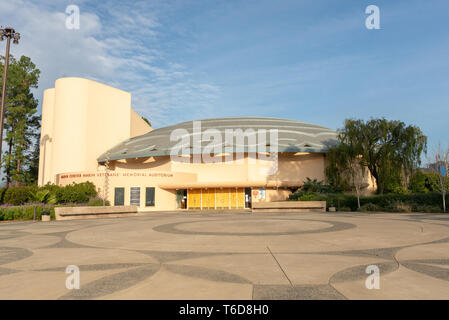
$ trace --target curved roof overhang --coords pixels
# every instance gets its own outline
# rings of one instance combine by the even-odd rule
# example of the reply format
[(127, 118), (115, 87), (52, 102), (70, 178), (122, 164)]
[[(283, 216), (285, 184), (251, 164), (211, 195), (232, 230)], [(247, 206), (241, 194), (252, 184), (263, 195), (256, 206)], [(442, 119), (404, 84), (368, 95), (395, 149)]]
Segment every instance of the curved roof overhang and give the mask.
[[(264, 130), (269, 136), (272, 129), (277, 130), (277, 149), (269, 144), (270, 136), (267, 139), (266, 152), (291, 153), (305, 152), (314, 153), (325, 153), (328, 147), (337, 143), (337, 132), (325, 127), (287, 119), (251, 117), (236, 117), (230, 118), (209, 119), (186, 122), (154, 130), (143, 135), (129, 139), (117, 145), (100, 156), (97, 161), (101, 163), (107, 160), (116, 160), (153, 157), (170, 156), (174, 147), (179, 143), (180, 138), (174, 142), (170, 138), (175, 129), (185, 133), (191, 143), (195, 134), (194, 124), (200, 124), (202, 134), (209, 129), (214, 129), (225, 138), (227, 130), (242, 131), (244, 134), (242, 146), (237, 144), (230, 149), (224, 138), (212, 146), (210, 141), (203, 141), (200, 147), (222, 147), (223, 153), (238, 152), (251, 152), (255, 150), (257, 143), (248, 142), (248, 137), (256, 139), (258, 130)], [(188, 144), (179, 155), (187, 155), (200, 154), (195, 147)]]

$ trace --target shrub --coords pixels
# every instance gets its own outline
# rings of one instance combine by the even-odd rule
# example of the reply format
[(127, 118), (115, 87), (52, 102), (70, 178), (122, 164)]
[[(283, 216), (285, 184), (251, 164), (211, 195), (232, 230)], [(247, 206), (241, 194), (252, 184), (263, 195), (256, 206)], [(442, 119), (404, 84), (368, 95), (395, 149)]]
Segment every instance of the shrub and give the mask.
[(327, 205), (329, 206), (333, 206), (337, 208), (345, 207), (354, 208), (351, 210), (356, 210), (357, 206), (357, 197), (353, 195), (337, 194), (328, 194), (325, 200), (327, 201)]
[[(432, 192), (427, 193), (409, 194), (386, 194), (380, 195), (362, 196), (360, 199), (361, 206), (368, 204), (372, 204), (376, 206), (377, 210), (393, 212), (442, 212), (442, 203), (441, 194)], [(357, 196), (339, 193), (321, 194), (315, 194), (311, 196), (303, 196), (308, 193), (298, 192), (291, 195), (290, 200), (306, 200), (318, 200), (327, 201), (327, 206), (344, 207), (349, 208), (353, 211), (357, 211)], [(449, 203), (449, 194), (446, 197), (446, 203)]]
[[(414, 193), (420, 193), (437, 192), (440, 190), (439, 183), (439, 179), (437, 174), (432, 172), (427, 172), (417, 171), (411, 176), (409, 186), (409, 190)], [(449, 186), (447, 190), (449, 192)]]
[(397, 194), (408, 194), (411, 192), (408, 189), (400, 185), (397, 185), (392, 188), (392, 193)]
[(27, 205), (23, 206), (19, 206), (7, 207), (4, 206), (0, 207), (0, 221), (11, 220), (32, 220), (34, 215), (34, 208), (36, 208), (36, 219), (40, 221), (42, 212), (46, 211), (50, 211), (51, 219), (55, 219), (54, 206), (42, 205)]
[(306, 178), (306, 180), (301, 188), (301, 190), (307, 193), (332, 193), (336, 191), (330, 186), (328, 185), (325, 185), (323, 181), (319, 181), (315, 179)]
[(439, 206), (423, 205), (416, 205), (412, 207), (412, 211), (414, 212), (429, 213), (441, 213), (442, 211), (442, 210)]
[(85, 183), (76, 184), (74, 183), (61, 188), (57, 190), (56, 195), (58, 203), (65, 203), (69, 202), (80, 203), (84, 203), (88, 202), (91, 197), (95, 197), (97, 194), (94, 183), (88, 182), (83, 182)]
[[(330, 186), (331, 185), (326, 185), (323, 181), (319, 181), (315, 179), (306, 178), (306, 180), (301, 187), (291, 194), (289, 196), (288, 200), (299, 200), (303, 195), (308, 194), (323, 194), (336, 193), (339, 191)], [(306, 196), (306, 199), (311, 196)], [(307, 201), (308, 200), (301, 200), (303, 201)]]
[(323, 200), (324, 197), (318, 194), (314, 193), (303, 193), (298, 199), (298, 201), (319, 201)]
[(32, 196), (32, 194), (36, 192), (37, 190), (37, 186), (21, 186), (19, 187), (11, 187), (6, 190), (4, 196), (4, 203), (6, 203), (14, 205), (20, 205), (25, 203), (31, 200)]
[(110, 206), (110, 203), (107, 199), (104, 203), (102, 198), (94, 197), (90, 199), (87, 205), (90, 206)]
[(387, 207), (386, 208), (385, 207), (386, 211), (397, 212), (412, 212), (412, 206), (409, 204), (405, 203), (401, 201), (397, 201), (392, 203)]
[(428, 178), (428, 174), (418, 170), (411, 176), (409, 186), (410, 191), (416, 193), (426, 193), (432, 191), (433, 191), (430, 184), (429, 183)]
[(33, 202), (54, 204), (57, 202), (56, 194), (47, 189), (42, 189), (34, 193), (31, 192), (31, 196), (30, 198)]
[(410, 205), (440, 205), (442, 209), (442, 204), (441, 195), (437, 193), (427, 193), (423, 194), (391, 194), (377, 195), (365, 197), (364, 196), (361, 200), (362, 203), (371, 202), (381, 207), (386, 208), (390, 207), (397, 202), (401, 202), (406, 203)]
[(97, 194), (94, 183), (89, 182), (85, 182), (83, 183), (75, 184), (75, 183), (66, 186), (46, 185), (41, 187), (33, 186), (27, 186), (13, 187), (6, 189), (0, 189), (0, 200), (2, 204), (19, 205), (25, 204), (30, 202), (49, 203), (87, 203), (89, 199), (96, 196)]
[(299, 199), (301, 196), (305, 194), (303, 191), (297, 191), (289, 195), (288, 200), (294, 200), (294, 201)]
[(338, 211), (344, 212), (348, 212), (352, 211), (350, 207), (340, 207), (340, 210)]
[(365, 211), (369, 212), (374, 211), (379, 211), (379, 207), (376, 205), (372, 203), (367, 203), (363, 205), (361, 205), (360, 209), (357, 210), (360, 211)]

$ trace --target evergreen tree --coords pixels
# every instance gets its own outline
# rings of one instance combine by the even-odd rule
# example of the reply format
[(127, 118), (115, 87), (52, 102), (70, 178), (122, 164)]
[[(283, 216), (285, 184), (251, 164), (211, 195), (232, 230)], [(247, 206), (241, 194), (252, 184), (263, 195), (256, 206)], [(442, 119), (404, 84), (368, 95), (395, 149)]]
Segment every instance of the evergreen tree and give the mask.
[[(34, 147), (39, 147), (39, 143), (38, 138), (40, 126), (40, 117), (36, 115), (38, 103), (32, 92), (32, 88), (37, 88), (40, 72), (30, 58), (23, 56), (18, 60), (10, 55), (7, 84), (7, 95), (5, 105), (4, 141), (7, 143), (6, 154), (2, 156), (2, 165), (4, 169), (6, 184), (7, 187), (14, 183), (16, 185), (33, 182), (37, 180), (37, 173), (35, 169), (36, 162), (35, 155), (36, 151)], [(0, 63), (0, 79), (2, 82), (3, 68), (4, 64)]]

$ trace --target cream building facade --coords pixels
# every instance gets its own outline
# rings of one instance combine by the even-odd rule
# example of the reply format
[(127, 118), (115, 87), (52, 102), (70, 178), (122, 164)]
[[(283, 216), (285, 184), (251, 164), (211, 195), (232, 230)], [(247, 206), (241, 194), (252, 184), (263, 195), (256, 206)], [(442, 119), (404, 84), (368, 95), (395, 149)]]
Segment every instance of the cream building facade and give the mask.
[[(326, 148), (336, 142), (336, 132), (324, 127), (292, 120), (271, 118), (241, 117), (210, 119), (186, 122), (154, 130), (131, 108), (131, 94), (127, 92), (93, 81), (81, 78), (60, 78), (55, 83), (55, 87), (45, 91), (43, 100), (39, 173), (39, 185), (52, 184), (62, 185), (90, 181), (96, 185), (99, 195), (110, 201), (111, 205), (137, 205), (140, 211), (191, 209), (237, 209), (248, 208), (252, 202), (283, 200), (287, 198), (292, 188), (300, 186), (308, 178), (324, 180)], [(222, 152), (208, 153), (205, 157), (206, 148), (221, 148)], [(234, 135), (230, 141), (225, 134), (231, 130)], [(266, 134), (267, 138), (261, 146), (261, 135)], [(276, 141), (272, 140), (270, 136), (276, 130)], [(243, 132), (243, 141), (236, 137)], [(175, 147), (183, 151), (175, 154)], [(194, 145), (197, 138), (201, 144)]]

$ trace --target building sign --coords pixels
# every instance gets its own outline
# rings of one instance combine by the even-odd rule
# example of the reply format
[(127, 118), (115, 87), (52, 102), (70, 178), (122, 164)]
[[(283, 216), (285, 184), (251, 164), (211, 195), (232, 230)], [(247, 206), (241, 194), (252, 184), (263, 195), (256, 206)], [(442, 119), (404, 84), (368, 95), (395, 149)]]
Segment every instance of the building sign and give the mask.
[[(109, 177), (130, 177), (128, 178), (137, 177), (148, 177), (169, 178), (173, 178), (173, 173), (169, 173), (155, 172), (156, 173), (148, 172), (110, 172), (106, 175)], [(64, 174), (60, 176), (60, 179), (75, 178), (79, 178), (100, 177), (104, 177), (106, 174), (105, 172), (99, 172), (97, 173), (86, 173)]]

